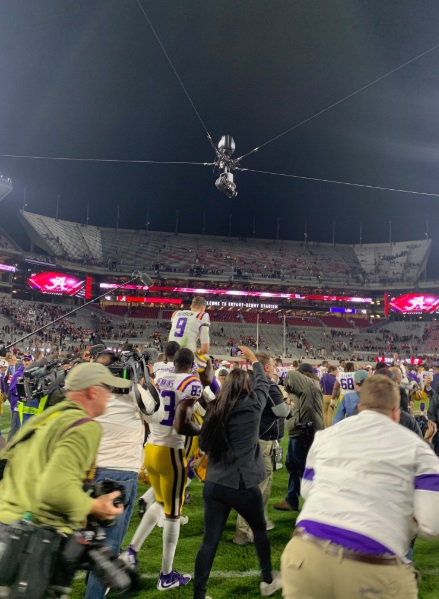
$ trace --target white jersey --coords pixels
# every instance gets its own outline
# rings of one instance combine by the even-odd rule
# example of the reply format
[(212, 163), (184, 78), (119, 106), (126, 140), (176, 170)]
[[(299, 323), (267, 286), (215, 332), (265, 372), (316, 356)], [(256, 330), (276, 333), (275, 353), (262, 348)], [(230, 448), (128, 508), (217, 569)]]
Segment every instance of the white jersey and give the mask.
[(174, 313), (171, 321), (172, 325), (168, 340), (178, 342), (181, 348), (187, 348), (194, 352), (196, 351), (198, 342), (205, 343), (209, 343), (209, 336), (210, 318), (207, 312), (193, 312), (190, 310), (181, 310)]
[(185, 444), (186, 437), (177, 433), (173, 427), (175, 412), (179, 403), (187, 399), (193, 400), (197, 400), (201, 398), (203, 389), (199, 378), (187, 373), (165, 373), (159, 371), (159, 375), (156, 383), (162, 402), (164, 405), (165, 417), (158, 423), (149, 424), (150, 434), (148, 438), (148, 443), (177, 449), (183, 449)]
[[(425, 387), (425, 381), (426, 377), (430, 377), (432, 380), (433, 376), (433, 372), (427, 371), (423, 371), (417, 375), (420, 381), (420, 385), (423, 390)], [(409, 382), (410, 381), (414, 379), (409, 378)]]
[(355, 385), (354, 376), (354, 372), (338, 372), (337, 378), (340, 384), (340, 390), (343, 395), (356, 389)]
[(173, 373), (175, 369), (174, 363), (172, 362), (167, 362), (162, 361), (154, 363), (153, 368), (157, 379), (159, 376), (163, 376), (167, 373), (171, 372)]
[[(157, 362), (153, 365), (155, 377), (156, 378), (170, 372), (175, 372), (175, 367), (173, 362), (168, 362), (160, 361), (162, 362)], [(198, 373), (198, 365), (194, 361), (192, 369), (192, 374), (197, 375)]]

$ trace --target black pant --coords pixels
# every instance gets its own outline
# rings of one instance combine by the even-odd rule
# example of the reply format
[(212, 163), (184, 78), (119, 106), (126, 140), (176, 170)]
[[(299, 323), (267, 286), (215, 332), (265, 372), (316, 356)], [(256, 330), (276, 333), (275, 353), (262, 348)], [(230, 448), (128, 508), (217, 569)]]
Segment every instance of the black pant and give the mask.
[(260, 565), (263, 582), (272, 583), (271, 562), (271, 550), (266, 528), (262, 495), (259, 487), (234, 489), (210, 482), (206, 482), (203, 489), (204, 509), (204, 537), (195, 562), (194, 589), (194, 599), (204, 599), (207, 583), (215, 555), (231, 509), (235, 509), (249, 524), (254, 536), (254, 542)]

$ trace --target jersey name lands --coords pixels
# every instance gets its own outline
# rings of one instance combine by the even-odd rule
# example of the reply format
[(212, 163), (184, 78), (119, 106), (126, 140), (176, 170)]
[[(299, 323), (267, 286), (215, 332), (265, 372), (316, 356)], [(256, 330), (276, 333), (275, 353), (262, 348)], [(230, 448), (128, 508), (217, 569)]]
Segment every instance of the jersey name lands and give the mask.
[(189, 374), (183, 373), (166, 373), (159, 371), (156, 382), (159, 393), (164, 406), (166, 417), (159, 423), (149, 423), (150, 433), (148, 439), (148, 443), (156, 445), (179, 449), (183, 449), (186, 437), (177, 433), (173, 426), (176, 409), (180, 402), (187, 400), (198, 400), (202, 395), (202, 386), (199, 378)]
[(199, 339), (201, 343), (209, 341), (209, 336), (210, 318), (207, 312), (193, 312), (189, 310), (181, 310), (174, 313), (172, 320), (172, 325), (169, 337), (169, 341), (175, 341), (179, 343), (181, 348), (188, 348), (195, 353)]

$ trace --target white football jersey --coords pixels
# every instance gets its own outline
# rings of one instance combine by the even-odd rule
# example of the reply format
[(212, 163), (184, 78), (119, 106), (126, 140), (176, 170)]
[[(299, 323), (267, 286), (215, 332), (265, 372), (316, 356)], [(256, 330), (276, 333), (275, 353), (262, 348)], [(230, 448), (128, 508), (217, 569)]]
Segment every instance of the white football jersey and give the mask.
[[(421, 388), (424, 389), (425, 385), (425, 380), (427, 376), (431, 377), (432, 379), (433, 375), (433, 372), (427, 371), (423, 371), (417, 375), (420, 381)], [(410, 381), (414, 379), (409, 378), (409, 382)]]
[(148, 443), (178, 449), (184, 449), (186, 436), (177, 434), (173, 426), (176, 409), (180, 402), (188, 399), (192, 400), (201, 398), (203, 389), (199, 378), (187, 373), (165, 373), (159, 371), (156, 381), (157, 388), (164, 406), (165, 416), (160, 423), (149, 423), (150, 433), (148, 439)]
[(209, 342), (209, 336), (210, 318), (207, 312), (193, 312), (189, 310), (180, 310), (175, 312), (171, 321), (172, 325), (168, 340), (178, 342), (181, 348), (187, 348), (194, 352), (196, 351), (198, 341), (202, 342)]
[(175, 368), (173, 362), (167, 362), (162, 361), (154, 363), (153, 367), (156, 378), (170, 372), (174, 372)]
[[(162, 362), (156, 362), (153, 366), (156, 379), (157, 378), (167, 373), (175, 371), (175, 367), (173, 362), (167, 362), (160, 361)], [(192, 369), (192, 374), (197, 375), (198, 373), (198, 365), (194, 361)]]
[(354, 378), (354, 372), (339, 372), (337, 376), (338, 380), (340, 384), (340, 392), (344, 395), (348, 393), (356, 390)]

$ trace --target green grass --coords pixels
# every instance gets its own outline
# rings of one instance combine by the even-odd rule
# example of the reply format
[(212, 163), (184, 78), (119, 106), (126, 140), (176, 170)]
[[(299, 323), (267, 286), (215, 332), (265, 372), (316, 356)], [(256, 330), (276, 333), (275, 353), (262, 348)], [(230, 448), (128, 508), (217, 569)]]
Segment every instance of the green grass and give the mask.
[[(189, 517), (189, 523), (182, 527), (174, 564), (176, 569), (182, 572), (193, 572), (195, 557), (201, 542), (203, 530), (202, 484), (195, 480), (188, 489), (193, 497), (191, 503), (186, 506), (183, 513)], [(238, 572), (243, 573), (258, 570), (258, 563), (253, 546), (236, 546), (230, 541), (234, 534), (235, 516), (231, 514), (213, 565), (213, 572)], [(139, 555), (140, 572), (149, 576), (141, 580), (141, 588), (136, 592), (135, 597), (153, 599), (163, 599), (163, 593), (156, 591), (157, 578), (161, 565), (162, 541), (162, 529), (156, 528), (146, 541)], [(431, 542), (418, 539), (415, 548), (415, 565), (422, 575), (419, 597), (423, 599), (437, 599), (439, 592), (439, 542)], [(215, 599), (228, 599), (239, 595), (244, 598), (260, 597), (259, 586), (260, 579), (256, 576), (229, 578), (217, 576), (211, 578), (208, 585), (208, 593)], [(290, 538), (294, 528), (294, 513), (276, 511), (270, 506), (269, 516), (276, 524), (275, 529), (269, 532), (272, 549), (273, 568), (278, 570), (282, 551)], [(284, 467), (275, 473), (270, 505), (284, 498), (287, 484), (287, 473)], [(171, 591), (172, 598), (192, 598), (193, 587), (190, 583), (188, 587)], [(83, 577), (75, 582), (73, 599), (81, 599), (84, 595), (85, 584)], [(4, 434), (9, 427), (10, 416), (6, 407), (0, 421), (0, 427)], [(135, 512), (127, 536), (125, 546), (131, 538), (139, 522), (139, 518)], [(284, 439), (284, 453), (288, 442)], [(282, 598), (279, 591), (274, 597)], [(140, 495), (146, 487), (139, 488)]]

